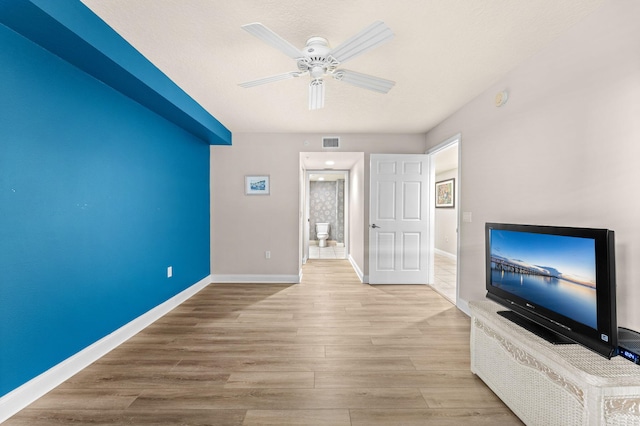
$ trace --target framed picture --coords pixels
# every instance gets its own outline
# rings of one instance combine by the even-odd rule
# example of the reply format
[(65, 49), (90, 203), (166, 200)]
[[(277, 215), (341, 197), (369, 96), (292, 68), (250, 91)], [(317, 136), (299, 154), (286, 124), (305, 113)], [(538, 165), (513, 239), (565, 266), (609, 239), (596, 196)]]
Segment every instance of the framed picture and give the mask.
[(454, 195), (455, 187), (455, 179), (454, 178), (446, 180), (436, 182), (435, 187), (436, 204), (435, 205), (436, 208), (454, 208), (455, 204), (455, 193)]
[(245, 195), (270, 195), (270, 180), (269, 175), (260, 175), (258, 176), (245, 176)]

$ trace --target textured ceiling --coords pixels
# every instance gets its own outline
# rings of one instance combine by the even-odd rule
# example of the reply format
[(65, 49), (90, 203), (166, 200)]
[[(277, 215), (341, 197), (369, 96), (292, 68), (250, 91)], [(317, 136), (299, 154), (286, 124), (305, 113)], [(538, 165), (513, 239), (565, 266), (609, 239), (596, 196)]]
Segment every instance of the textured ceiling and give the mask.
[[(201, 105), (233, 132), (423, 133), (429, 130), (596, 8), (603, 0), (315, 0), (81, 0)], [(297, 47), (302, 48), (310, 36), (318, 35), (327, 38), (332, 46), (336, 46), (376, 20), (383, 20), (396, 34), (393, 40), (347, 63), (344, 68), (396, 81), (389, 94), (378, 94), (328, 78), (324, 110), (308, 111), (308, 76), (246, 89), (239, 87), (238, 83), (296, 70), (295, 61), (244, 31), (240, 25), (255, 22), (262, 23)]]

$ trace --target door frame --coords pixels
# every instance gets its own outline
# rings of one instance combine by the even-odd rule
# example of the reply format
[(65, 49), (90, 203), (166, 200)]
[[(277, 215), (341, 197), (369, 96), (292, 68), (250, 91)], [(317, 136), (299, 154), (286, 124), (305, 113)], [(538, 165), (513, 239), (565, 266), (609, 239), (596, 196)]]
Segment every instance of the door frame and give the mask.
[(435, 146), (427, 150), (426, 153), (429, 157), (429, 170), (431, 182), (429, 200), (429, 262), (429, 283), (435, 283), (435, 273), (434, 269), (435, 257), (435, 180), (436, 173), (435, 166), (435, 155), (444, 150), (452, 146), (457, 144), (458, 150), (458, 156), (457, 160), (458, 164), (456, 179), (455, 203), (456, 209), (456, 305), (459, 299), (460, 253), (460, 239), (461, 207), (459, 202), (460, 198), (461, 178), (461, 132), (457, 134), (447, 139)]

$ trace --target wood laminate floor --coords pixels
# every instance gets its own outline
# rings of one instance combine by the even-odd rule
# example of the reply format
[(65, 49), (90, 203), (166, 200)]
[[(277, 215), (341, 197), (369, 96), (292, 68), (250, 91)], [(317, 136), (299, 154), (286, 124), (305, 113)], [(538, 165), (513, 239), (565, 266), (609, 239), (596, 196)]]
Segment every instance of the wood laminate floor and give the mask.
[(347, 260), (310, 260), (304, 267), (302, 284), (212, 284), (116, 349), (8, 420), (5, 425), (113, 424), (158, 425), (169, 424), (210, 425), (522, 425), (516, 416), (470, 371), (469, 344), (470, 319), (428, 286), (371, 286), (360, 283)]

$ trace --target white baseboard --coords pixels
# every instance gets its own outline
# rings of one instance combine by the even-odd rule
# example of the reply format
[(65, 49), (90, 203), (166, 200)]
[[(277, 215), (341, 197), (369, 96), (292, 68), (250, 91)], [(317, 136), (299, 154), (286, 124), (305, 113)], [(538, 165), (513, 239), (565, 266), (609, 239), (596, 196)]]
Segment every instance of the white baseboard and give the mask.
[(471, 317), (471, 313), (468, 305), (468, 301), (465, 300), (458, 297), (457, 300), (456, 304), (457, 308), (458, 308), (470, 317)]
[(362, 271), (357, 264), (351, 255), (349, 253), (348, 258), (348, 259), (357, 275), (360, 281), (363, 283), (365, 282), (364, 279), (364, 275)]
[(299, 283), (303, 274), (301, 272), (297, 275), (281, 275), (243, 274), (220, 274), (212, 275), (211, 278), (213, 283), (263, 283), (267, 284), (278, 283)]
[(195, 284), (116, 330), (36, 377), (0, 398), (0, 424), (89, 365), (108, 353), (191, 297), (211, 283), (211, 276), (207, 276)]
[(434, 253), (441, 255), (448, 258), (452, 260), (456, 260), (457, 258), (458, 257), (454, 254), (438, 249), (434, 249)]

